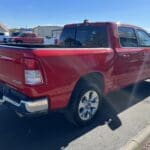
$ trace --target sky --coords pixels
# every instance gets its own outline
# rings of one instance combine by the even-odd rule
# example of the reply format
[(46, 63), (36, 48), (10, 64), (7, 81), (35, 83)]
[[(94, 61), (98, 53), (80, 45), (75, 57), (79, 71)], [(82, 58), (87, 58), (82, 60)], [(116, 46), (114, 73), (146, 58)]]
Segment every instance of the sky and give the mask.
[(111, 21), (131, 24), (143, 27), (150, 31), (150, 0), (0, 0), (0, 22), (6, 25), (10, 28), (23, 27), (34, 27), (38, 25), (61, 25), (73, 23), (83, 22), (84, 19), (88, 19), (90, 21)]

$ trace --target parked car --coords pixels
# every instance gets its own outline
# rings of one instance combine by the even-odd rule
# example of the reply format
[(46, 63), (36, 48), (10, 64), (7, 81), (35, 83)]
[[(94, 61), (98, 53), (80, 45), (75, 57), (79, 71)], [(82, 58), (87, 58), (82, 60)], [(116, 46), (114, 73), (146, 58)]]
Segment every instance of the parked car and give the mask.
[(104, 95), (110, 92), (144, 80), (150, 78), (150, 38), (147, 32), (141, 28), (133, 26), (108, 22), (104, 23), (92, 23), (84, 22), (86, 23), (66, 25), (64, 28), (60, 38), (60, 46), (30, 45), (13, 45), (9, 44), (0, 46), (0, 102), (4, 105), (9, 106), (19, 114), (24, 116), (33, 115), (56, 111), (58, 110), (64, 113), (69, 120), (76, 125), (81, 126), (87, 125), (89, 123), (95, 118), (97, 112), (101, 110), (103, 98)]
[(42, 37), (38, 37), (35, 33), (31, 33), (27, 32), (28, 33), (20, 33), (19, 35), (11, 37), (10, 39), (9, 37), (9, 43), (15, 43), (20, 44), (24, 43), (33, 44), (43, 44), (44, 43), (44, 39)]
[(7, 38), (9, 37), (5, 35), (5, 33), (0, 32), (0, 43), (4, 43), (6, 38)]

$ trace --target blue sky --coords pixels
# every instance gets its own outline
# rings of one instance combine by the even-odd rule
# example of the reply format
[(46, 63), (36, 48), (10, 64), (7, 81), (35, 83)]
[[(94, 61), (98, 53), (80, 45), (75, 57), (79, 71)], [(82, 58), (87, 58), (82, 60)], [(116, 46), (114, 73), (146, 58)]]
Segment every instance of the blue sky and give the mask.
[(119, 21), (125, 23), (134, 24), (146, 28), (150, 30), (150, 0), (0, 0), (0, 22), (4, 23), (9, 27), (33, 27), (39, 25), (50, 25), (48, 24), (57, 25), (63, 25), (69, 23), (74, 23), (83, 21), (86, 18), (92, 21)]

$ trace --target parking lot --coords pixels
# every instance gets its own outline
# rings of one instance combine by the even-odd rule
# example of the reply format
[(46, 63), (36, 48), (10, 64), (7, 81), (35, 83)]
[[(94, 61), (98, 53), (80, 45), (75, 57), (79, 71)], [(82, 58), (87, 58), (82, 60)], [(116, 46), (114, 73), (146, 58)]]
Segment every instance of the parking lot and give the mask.
[(3, 106), (0, 106), (0, 149), (3, 150), (61, 150), (59, 149), (78, 150), (82, 149), (91, 150), (91, 149), (98, 150), (104, 150), (102, 149), (111, 150), (117, 150), (125, 144), (142, 129), (150, 122), (150, 116), (149, 118), (150, 110), (150, 82), (146, 81), (141, 83), (134, 86), (130, 86), (126, 88), (111, 93), (105, 97), (105, 101), (102, 108), (101, 114), (98, 115), (98, 119), (91, 125), (87, 127), (83, 128), (77, 128), (68, 123), (65, 119), (63, 115), (57, 113), (51, 114), (47, 116), (43, 116), (38, 118), (18, 118), (12, 111), (8, 109)]

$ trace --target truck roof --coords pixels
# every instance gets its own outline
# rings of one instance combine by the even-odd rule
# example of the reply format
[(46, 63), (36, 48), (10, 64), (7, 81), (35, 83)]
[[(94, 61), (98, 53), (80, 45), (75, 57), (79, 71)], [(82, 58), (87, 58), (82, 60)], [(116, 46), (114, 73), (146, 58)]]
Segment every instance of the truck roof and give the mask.
[(78, 23), (72, 24), (68, 24), (63, 27), (67, 27), (65, 28), (69, 27), (67, 28), (71, 27), (84, 26), (85, 24), (93, 26), (104, 25), (108, 24), (120, 26), (130, 27), (138, 29), (144, 29), (140, 27), (134, 25), (128, 24), (117, 22), (112, 22), (108, 21), (106, 22), (88, 22)]
[(87, 24), (90, 25), (96, 25), (109, 24), (114, 24), (114, 22), (85, 22), (87, 23), (83, 22), (84, 23), (80, 23), (68, 24), (63, 27), (71, 27), (82, 26), (86, 24), (87, 26)]

